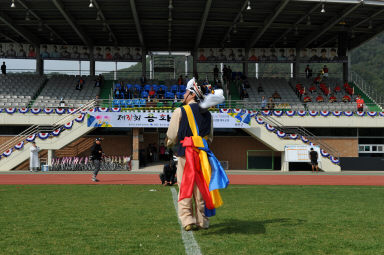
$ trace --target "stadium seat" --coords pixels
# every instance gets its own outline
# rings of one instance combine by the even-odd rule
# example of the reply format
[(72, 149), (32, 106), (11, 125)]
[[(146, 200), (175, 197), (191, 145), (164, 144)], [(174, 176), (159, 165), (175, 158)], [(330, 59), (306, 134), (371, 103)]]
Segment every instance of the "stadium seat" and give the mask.
[(120, 100), (116, 99), (114, 99), (113, 102), (113, 106), (116, 107), (120, 107)]
[(178, 99), (182, 99), (184, 94), (185, 93), (179, 92), (176, 93)]
[(166, 92), (165, 94), (165, 98), (168, 99), (173, 99), (174, 97), (174, 93), (170, 92)]
[(154, 84), (153, 86), (152, 84), (152, 89), (157, 92), (159, 87), (159, 86)]
[(180, 92), (185, 93), (186, 90), (186, 86), (184, 85), (180, 85), (180, 89), (179, 87), (180, 91)]
[(133, 105), (132, 100), (130, 99), (126, 99), (125, 102), (126, 107), (132, 107)]
[(139, 107), (140, 105), (140, 99), (133, 99), (132, 102), (133, 107)]
[(144, 90), (148, 92), (149, 91), (151, 90), (151, 85), (148, 85), (148, 84), (144, 86)]
[(141, 92), (141, 97), (143, 98), (147, 98), (148, 96), (148, 92), (144, 90), (144, 91)]
[(142, 107), (146, 106), (146, 100), (144, 99), (140, 99), (139, 102), (139, 106)]
[(166, 93), (168, 91), (168, 87), (165, 85), (161, 85), (158, 87), (161, 87)]
[(170, 92), (174, 93), (178, 92), (178, 88), (179, 89), (178, 85), (172, 85), (171, 88)]

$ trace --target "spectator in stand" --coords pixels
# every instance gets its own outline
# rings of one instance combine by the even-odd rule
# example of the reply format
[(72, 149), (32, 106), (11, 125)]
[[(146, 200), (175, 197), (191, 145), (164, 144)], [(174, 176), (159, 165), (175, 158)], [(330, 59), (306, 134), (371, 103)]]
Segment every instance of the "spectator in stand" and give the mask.
[(265, 97), (263, 96), (262, 95), (261, 104), (261, 109), (266, 109), (267, 103), (267, 101)]
[(162, 161), (166, 160), (165, 155), (166, 147), (165, 149), (164, 143), (161, 143), (160, 147), (159, 148), (159, 160)]
[(310, 78), (310, 74), (309, 76), (310, 72), (310, 68), (308, 64), (305, 69), (306, 78), (309, 79)]
[(66, 106), (66, 104), (63, 98), (59, 99), (61, 100), (59, 103), (59, 107), (61, 108), (65, 108)]
[(322, 95), (320, 94), (318, 94), (317, 98), (316, 96), (316, 101), (319, 102), (324, 102), (324, 99)]
[(79, 80), (78, 81), (78, 82), (76, 86), (76, 90), (80, 90), (81, 91), (84, 85), (84, 80), (81, 76)]
[(264, 92), (263, 87), (262, 88), (261, 83), (258, 87), (258, 94), (260, 94), (260, 92)]
[(321, 54), (319, 58), (321, 61), (327, 61), (328, 60), (327, 53), (326, 49), (322, 49), (321, 52)]
[(335, 94), (331, 94), (331, 96), (329, 98), (329, 102), (332, 103), (336, 102), (337, 100), (337, 98), (333, 95)]
[(140, 94), (140, 93), (137, 87), (135, 87), (133, 91), (133, 98), (139, 98)]
[(95, 98), (95, 102), (94, 107), (97, 107), (95, 108), (100, 107), (101, 104), (100, 104), (102, 101), (99, 96), (100, 95), (96, 95)]
[(125, 100), (126, 99), (131, 98), (131, 89), (128, 89), (128, 86), (126, 86), (122, 85), (123, 91), (122, 91), (124, 95)]
[(162, 99), (163, 97), (164, 99), (165, 93), (165, 92), (160, 86), (159, 89), (157, 93), (158, 94), (158, 98)]
[(219, 70), (216, 64), (213, 70), (214, 75), (214, 79), (217, 79), (218, 78)]
[(341, 90), (341, 88), (338, 84), (334, 89), (335, 94), (336, 93), (339, 93)]
[(36, 56), (35, 47), (33, 45), (29, 45), (28, 59), (29, 58), (35, 58)]
[(101, 79), (100, 75), (96, 77), (94, 87), (100, 87), (101, 85)]
[(323, 72), (323, 76), (327, 78), (328, 78), (328, 69), (326, 65), (325, 64), (322, 70)]
[(309, 89), (309, 93), (310, 91), (312, 93), (317, 91), (317, 89), (315, 85), (313, 83), (312, 85)]
[(145, 76), (144, 75), (140, 78), (140, 82), (143, 87), (147, 82), (147, 80)]
[(272, 94), (272, 98), (275, 100), (277, 99), (281, 100), (281, 97), (277, 91), (276, 91)]
[(364, 99), (361, 98), (361, 95), (358, 95), (357, 99), (356, 97), (357, 111), (361, 112), (364, 111)]
[(275, 104), (272, 97), (270, 97), (267, 105), (268, 110), (273, 110), (275, 108)]
[(182, 84), (186, 85), (187, 84), (189, 80), (188, 75), (186, 75), (184, 81), (184, 83)]
[(232, 71), (229, 65), (227, 71), (227, 77), (228, 75), (227, 80), (232, 81)]
[(241, 91), (240, 95), (240, 99), (243, 100), (245, 98), (249, 98), (249, 96), (245, 88), (242, 88)]
[(4, 61), (2, 65), (1, 64), (1, 69), (2, 75), (6, 75), (6, 65)]
[(342, 100), (344, 103), (349, 102), (351, 101), (351, 97), (349, 95), (345, 95), (342, 99)]
[(311, 98), (310, 98), (305, 92), (303, 101), (306, 103), (308, 102), (312, 102)]
[(205, 56), (204, 49), (200, 49), (199, 52), (200, 52), (199, 61), (206, 61), (207, 59)]
[(180, 87), (181, 84), (182, 86), (184, 81), (182, 75), (180, 75), (178, 79), (177, 83)]
[(225, 64), (222, 70), (222, 74), (223, 76), (222, 79), (223, 77), (224, 83), (227, 79), (227, 73), (228, 69), (227, 68)]
[(256, 55), (255, 49), (253, 48), (251, 49), (250, 50), (250, 56), (248, 60), (251, 61), (257, 61), (258, 59)]
[(155, 98), (155, 96), (156, 92), (154, 91), (152, 87), (151, 86), (150, 92), (149, 90), (148, 94), (150, 97), (151, 98)]
[(116, 88), (114, 92), (114, 97), (115, 99), (119, 99), (123, 98), (123, 94), (121, 90), (118, 88)]
[(314, 82), (317, 86), (321, 81), (321, 78), (319, 74), (314, 80)]

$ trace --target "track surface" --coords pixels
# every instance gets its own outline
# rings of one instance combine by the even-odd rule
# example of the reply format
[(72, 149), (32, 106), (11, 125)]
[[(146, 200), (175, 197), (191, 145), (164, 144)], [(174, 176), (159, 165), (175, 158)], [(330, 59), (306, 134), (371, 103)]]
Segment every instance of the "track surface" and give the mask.
[[(159, 184), (160, 182), (158, 174), (104, 174), (102, 173), (97, 176), (100, 181), (101, 182), (95, 183), (91, 181), (91, 174), (50, 174), (33, 173), (29, 174), (0, 174), (0, 185), (8, 185), (43, 184)], [(313, 175), (236, 175), (229, 175), (230, 184), (257, 185), (367, 185), (384, 186), (384, 175)]]

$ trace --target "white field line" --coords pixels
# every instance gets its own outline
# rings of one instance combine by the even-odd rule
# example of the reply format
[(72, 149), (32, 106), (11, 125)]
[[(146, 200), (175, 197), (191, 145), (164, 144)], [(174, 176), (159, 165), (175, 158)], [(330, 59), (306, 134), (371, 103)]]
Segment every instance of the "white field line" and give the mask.
[(181, 231), (182, 238), (185, 248), (186, 254), (189, 255), (202, 255), (200, 248), (198, 244), (195, 239), (192, 231), (185, 231), (178, 216), (178, 198), (176, 189), (173, 186), (171, 189), (174, 205), (176, 212), (176, 216), (177, 216)]

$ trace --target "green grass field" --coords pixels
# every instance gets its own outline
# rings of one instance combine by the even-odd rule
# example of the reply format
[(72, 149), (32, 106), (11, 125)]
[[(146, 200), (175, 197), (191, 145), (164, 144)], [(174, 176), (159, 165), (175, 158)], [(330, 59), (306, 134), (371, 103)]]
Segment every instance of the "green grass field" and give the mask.
[[(184, 254), (185, 252), (169, 187), (157, 185), (69, 185), (15, 186), (0, 186), (0, 254)], [(193, 232), (203, 254), (360, 254), (384, 254), (384, 229), (383, 225), (384, 203), (384, 187), (334, 186), (240, 186), (232, 185), (222, 193), (225, 204), (211, 220), (211, 229)]]

